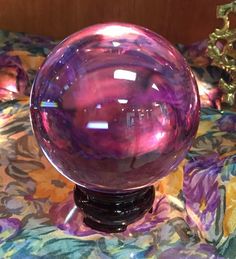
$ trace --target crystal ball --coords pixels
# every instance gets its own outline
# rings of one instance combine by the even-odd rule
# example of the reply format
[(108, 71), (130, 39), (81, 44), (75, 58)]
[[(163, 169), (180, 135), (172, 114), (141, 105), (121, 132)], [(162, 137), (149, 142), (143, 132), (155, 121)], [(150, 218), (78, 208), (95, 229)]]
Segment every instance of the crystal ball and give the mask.
[(64, 40), (51, 52), (42, 65), (35, 79), (32, 90), (30, 108), (32, 125), (37, 140), (47, 158), (59, 172), (78, 185), (89, 189), (107, 192), (123, 192), (149, 186), (166, 175), (177, 166), (184, 157), (192, 142), (197, 130), (199, 121), (199, 100), (196, 82), (187, 63), (174, 46), (161, 36), (145, 28), (130, 24), (116, 23), (106, 23), (92, 26), (75, 33)]

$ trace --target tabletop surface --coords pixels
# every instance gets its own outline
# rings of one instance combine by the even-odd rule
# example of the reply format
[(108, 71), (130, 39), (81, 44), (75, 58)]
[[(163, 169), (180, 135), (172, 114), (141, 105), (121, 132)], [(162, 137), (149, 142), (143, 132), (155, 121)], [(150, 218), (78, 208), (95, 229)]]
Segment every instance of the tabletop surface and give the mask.
[[(201, 121), (196, 138), (191, 149), (182, 163), (173, 173), (159, 181), (156, 185), (156, 198), (153, 208), (153, 212), (129, 227), (124, 233), (114, 234), (106, 234), (89, 229), (81, 222), (81, 215), (77, 208), (75, 217), (79, 220), (71, 222), (67, 215), (73, 207), (71, 193), (73, 189), (73, 184), (59, 174), (50, 164), (42, 154), (32, 132), (29, 117), (29, 92), (32, 81), (39, 66), (56, 43), (49, 39), (25, 34), (0, 31), (0, 116), (0, 258), (138, 258), (174, 258), (205, 258), (236, 258), (236, 134), (236, 114), (233, 109), (226, 109), (216, 110), (221, 107), (216, 94), (216, 84), (222, 72), (211, 66), (205, 54), (206, 42), (201, 42), (188, 47), (184, 46), (178, 46), (193, 68), (197, 77), (202, 102)], [(7, 79), (18, 83), (17, 89), (20, 93), (9, 93), (4, 85)]]

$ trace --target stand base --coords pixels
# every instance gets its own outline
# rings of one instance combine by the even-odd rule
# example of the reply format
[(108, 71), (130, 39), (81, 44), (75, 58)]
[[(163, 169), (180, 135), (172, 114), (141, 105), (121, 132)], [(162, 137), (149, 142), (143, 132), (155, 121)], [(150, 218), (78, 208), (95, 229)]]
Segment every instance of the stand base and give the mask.
[(88, 226), (99, 231), (106, 232), (110, 233), (121, 232), (125, 231), (128, 225), (134, 222), (143, 217), (146, 212), (151, 212), (155, 196), (155, 191), (153, 186), (130, 192), (116, 194), (93, 191), (80, 187), (76, 185), (74, 191), (74, 198), (76, 206), (80, 208), (84, 216), (84, 223)]

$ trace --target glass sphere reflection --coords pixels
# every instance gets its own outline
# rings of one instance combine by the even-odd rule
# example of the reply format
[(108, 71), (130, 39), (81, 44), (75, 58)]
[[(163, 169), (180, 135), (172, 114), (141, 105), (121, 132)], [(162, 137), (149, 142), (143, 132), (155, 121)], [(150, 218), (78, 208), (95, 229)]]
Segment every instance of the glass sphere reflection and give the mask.
[(92, 26), (70, 36), (58, 45), (51, 53), (42, 66), (34, 82), (31, 97), (31, 119), (35, 135), (45, 155), (58, 171), (79, 185), (95, 190), (120, 192), (150, 185), (167, 174), (183, 159), (197, 130), (199, 119), (199, 103), (196, 83), (186, 62), (180, 54), (170, 43), (160, 36), (144, 28), (128, 24), (112, 23)]

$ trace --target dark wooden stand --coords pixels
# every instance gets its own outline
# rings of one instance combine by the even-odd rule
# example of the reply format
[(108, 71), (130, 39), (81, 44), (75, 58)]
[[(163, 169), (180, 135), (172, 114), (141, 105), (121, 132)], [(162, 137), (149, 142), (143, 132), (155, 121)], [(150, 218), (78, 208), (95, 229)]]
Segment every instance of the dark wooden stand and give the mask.
[(144, 216), (144, 214), (151, 211), (155, 195), (155, 191), (153, 186), (148, 187), (133, 191), (125, 193), (105, 193), (89, 190), (76, 185), (74, 191), (74, 196), (75, 204), (81, 209), (84, 216), (84, 223), (88, 226), (99, 231), (106, 232), (110, 233), (121, 232), (125, 231), (128, 225), (136, 221)]

